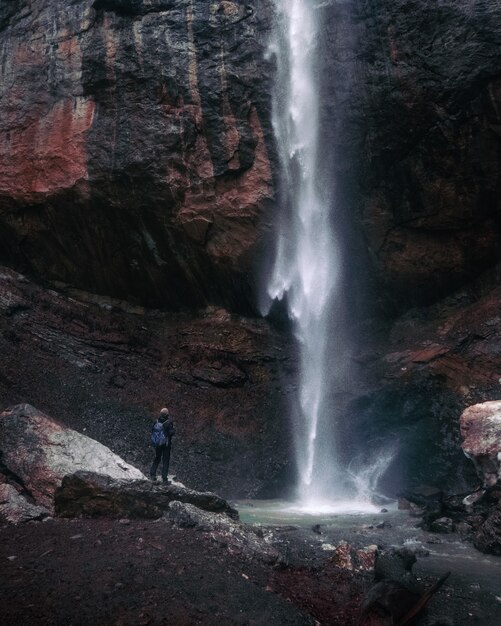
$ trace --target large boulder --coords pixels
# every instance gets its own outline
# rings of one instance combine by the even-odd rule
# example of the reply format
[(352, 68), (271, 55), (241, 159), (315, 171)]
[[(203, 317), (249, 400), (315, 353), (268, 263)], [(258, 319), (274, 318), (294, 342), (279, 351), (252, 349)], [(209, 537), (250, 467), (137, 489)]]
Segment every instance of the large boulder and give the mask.
[(169, 504), (174, 501), (189, 503), (200, 509), (212, 512), (225, 514), (234, 519), (238, 518), (238, 513), (223, 499), (211, 492), (198, 492), (177, 484), (159, 485), (146, 480), (125, 481), (99, 473), (80, 471), (65, 477), (55, 494), (55, 508), (58, 515), (64, 517), (90, 517), (159, 519), (169, 508)]
[(33, 500), (50, 511), (54, 509), (54, 493), (61, 483), (64, 476), (79, 470), (93, 471), (125, 482), (133, 480), (145, 480), (145, 476), (139, 470), (128, 464), (108, 448), (98, 442), (59, 423), (28, 404), (22, 404), (7, 409), (0, 414), (0, 455), (2, 467), (11, 479), (22, 487)]
[(461, 432), (464, 440), (462, 446), (463, 451), (473, 462), (484, 487), (492, 487), (501, 479), (501, 401), (492, 401), (470, 406), (464, 411), (460, 418)]

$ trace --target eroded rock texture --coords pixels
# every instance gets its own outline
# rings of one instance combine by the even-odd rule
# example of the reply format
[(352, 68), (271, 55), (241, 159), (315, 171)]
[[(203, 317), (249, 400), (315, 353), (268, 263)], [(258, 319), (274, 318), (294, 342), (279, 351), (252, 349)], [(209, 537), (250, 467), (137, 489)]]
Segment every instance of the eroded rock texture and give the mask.
[(272, 176), (267, 147), (269, 86), (261, 42), (270, 24), (265, 2), (255, 2), (252, 8), (241, 2), (208, 2), (201, 0), (71, 0), (62, 7), (48, 0), (15, 0), (0, 7), (0, 257), (45, 278), (61, 280), (95, 292), (171, 307), (223, 302), (235, 309), (254, 310), (250, 252), (256, 247), (262, 210), (272, 193)]
[(370, 122), (365, 143), (371, 177), (363, 213), (371, 246), (384, 279), (399, 294), (415, 302), (424, 296), (430, 300), (473, 277), (499, 258), (501, 144), (499, 131), (501, 120), (501, 9), (498, 3), (449, 1), (439, 2), (392, 1), (365, 3), (365, 28), (371, 33), (370, 42), (361, 52), (363, 60), (371, 68), (367, 106)]

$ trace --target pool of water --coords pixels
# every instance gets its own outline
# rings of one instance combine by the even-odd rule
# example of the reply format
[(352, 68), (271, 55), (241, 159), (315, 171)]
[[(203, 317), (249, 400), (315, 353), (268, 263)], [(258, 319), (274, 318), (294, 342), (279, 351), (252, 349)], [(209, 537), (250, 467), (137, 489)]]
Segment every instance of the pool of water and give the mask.
[[(418, 519), (412, 517), (405, 511), (399, 511), (395, 503), (383, 507), (365, 503), (352, 501), (322, 504), (319, 508), (299, 506), (295, 503), (281, 500), (243, 500), (234, 503), (243, 522), (271, 529), (279, 537), (281, 528), (295, 536), (299, 546), (308, 543), (312, 548), (334, 549), (340, 541), (345, 541), (357, 547), (372, 545), (389, 546), (406, 546), (416, 550), (418, 560), (412, 571), (419, 577), (439, 577), (449, 570), (451, 574), (446, 586), (430, 610), (438, 618), (444, 614), (457, 626), (501, 626), (501, 558), (481, 553), (470, 543), (464, 541), (455, 534), (438, 535), (424, 531), (417, 527)], [(451, 601), (451, 607), (445, 606), (442, 601)], [(383, 521), (388, 522), (383, 528), (379, 527)], [(312, 531), (315, 526), (320, 533)]]
[[(284, 526), (294, 525), (305, 527), (317, 524), (337, 526), (341, 528), (346, 526), (368, 524), (382, 515), (381, 508), (368, 502), (352, 500), (304, 504), (282, 500), (244, 500), (233, 503), (239, 512), (242, 521), (250, 524)], [(388, 510), (396, 511), (396, 505), (394, 504), (389, 507), (384, 507)]]

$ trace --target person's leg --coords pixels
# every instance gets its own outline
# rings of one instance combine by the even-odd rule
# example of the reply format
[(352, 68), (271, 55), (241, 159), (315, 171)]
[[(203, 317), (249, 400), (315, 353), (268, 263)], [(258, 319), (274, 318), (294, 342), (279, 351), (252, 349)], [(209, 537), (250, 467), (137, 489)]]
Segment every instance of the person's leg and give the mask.
[(155, 449), (155, 457), (152, 466), (151, 465), (150, 475), (152, 478), (156, 478), (156, 474), (158, 466), (162, 457), (162, 453), (165, 446), (157, 446)]
[(170, 461), (171, 445), (172, 444), (167, 444), (169, 445), (164, 446), (163, 455), (162, 475), (162, 479), (165, 483), (168, 479), (168, 474)]

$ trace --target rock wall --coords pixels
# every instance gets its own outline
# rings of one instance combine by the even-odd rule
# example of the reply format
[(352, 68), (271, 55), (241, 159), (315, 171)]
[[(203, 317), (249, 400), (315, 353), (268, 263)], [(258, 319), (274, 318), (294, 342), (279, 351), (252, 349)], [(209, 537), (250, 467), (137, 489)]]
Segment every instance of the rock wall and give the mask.
[[(63, 11), (49, 0), (15, 0), (0, 7), (0, 261), (49, 279), (67, 282), (91, 291), (168, 308), (220, 304), (237, 311), (255, 312), (255, 262), (273, 217), (275, 150), (270, 118), (273, 63), (264, 59), (273, 19), (273, 1), (137, 0), (70, 0)], [(335, 155), (324, 160), (336, 180), (336, 224), (343, 232), (352, 291), (364, 290), (360, 276), (368, 272), (377, 297), (395, 310), (432, 301), (476, 277), (499, 260), (499, 218), (501, 97), (501, 6), (481, 0), (357, 0), (321, 3), (317, 9), (323, 25), (321, 52), (323, 136)]]
[[(212, 307), (195, 316), (146, 310), (108, 299), (71, 291), (65, 294), (42, 288), (11, 270), (0, 269), (0, 408), (28, 401), (48, 414), (55, 415), (67, 426), (100, 442), (148, 476), (153, 459), (150, 435), (152, 424), (162, 406), (168, 406), (175, 422), (176, 434), (173, 443), (170, 471), (179, 479), (199, 490), (216, 490), (228, 497), (254, 497), (280, 493), (287, 479), (294, 471), (289, 467), (291, 436), (286, 426), (285, 397), (292, 392), (296, 371), (289, 337), (285, 333), (274, 330), (263, 320), (249, 320)], [(27, 456), (19, 453), (19, 464)], [(71, 472), (79, 469), (70, 462)]]
[(272, 175), (269, 157), (269, 72), (264, 70), (263, 43), (270, 22), (266, 3), (208, 2), (201, 0), (70, 0), (63, 9), (48, 0), (15, 0), (0, 7), (0, 255), (3, 260), (48, 279), (64, 281), (92, 291), (172, 308), (222, 302), (235, 310), (254, 310), (251, 252), (256, 246), (263, 209), (272, 195)]
[(356, 17), (359, 36), (355, 64), (357, 76), (353, 92), (355, 110), (353, 122), (360, 120), (362, 168), (359, 172), (361, 218), (379, 283), (385, 286), (396, 307), (431, 302), (468, 282), (499, 261), (501, 220), (499, 195), (501, 180), (501, 5), (480, 0), (362, 0), (356, 3)]
[[(14, 0), (0, 5), (0, 261), (36, 276), (153, 307), (172, 308), (224, 305), (228, 312), (256, 313), (256, 258), (262, 256), (273, 219), (277, 169), (270, 117), (273, 65), (264, 55), (272, 22), (272, 0), (245, 2), (194, 0), (67, 0), (64, 11), (48, 0)], [(390, 328), (352, 326), (360, 348), (349, 355), (359, 369), (336, 402), (341, 417), (351, 415), (343, 441), (360, 441), (357, 427), (376, 443), (389, 431), (401, 433), (401, 463), (410, 477), (447, 480), (461, 463), (458, 417), (466, 405), (496, 398), (499, 376), (499, 276), (492, 272), (500, 251), (501, 5), (480, 0), (357, 0), (320, 2), (317, 9), (324, 28), (321, 40), (321, 130), (332, 154), (323, 161), (335, 184), (335, 217), (344, 249), (344, 298), (363, 318), (382, 311), (387, 318), (417, 305), (426, 305), (468, 285), (468, 289), (432, 308), (410, 312)], [(205, 487), (256, 494), (264, 484), (278, 483), (288, 451), (280, 423), (281, 390), (289, 394), (295, 359), (286, 357), (286, 386), (280, 382), (281, 344), (289, 352), (288, 338), (260, 322), (248, 321), (214, 309), (198, 318), (136, 318), (116, 340), (112, 315), (74, 312), (55, 295), (30, 295), (14, 305), (5, 289), (1, 343), (7, 352), (21, 352), (29, 381), (7, 362), (0, 366), (0, 390), (6, 404), (32, 400), (109, 443), (114, 439), (113, 408), (126, 411), (135, 439), (121, 453), (136, 461), (142, 430), (133, 420), (136, 407), (155, 409), (168, 396), (190, 420), (185, 444), (179, 451), (190, 478)], [(83, 397), (88, 404), (84, 418), (73, 409)], [(471, 480), (464, 461), (458, 481), (463, 485)], [(432, 448), (434, 462), (423, 466), (422, 453)]]

